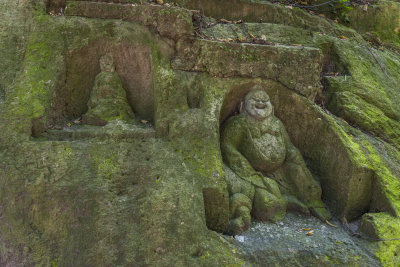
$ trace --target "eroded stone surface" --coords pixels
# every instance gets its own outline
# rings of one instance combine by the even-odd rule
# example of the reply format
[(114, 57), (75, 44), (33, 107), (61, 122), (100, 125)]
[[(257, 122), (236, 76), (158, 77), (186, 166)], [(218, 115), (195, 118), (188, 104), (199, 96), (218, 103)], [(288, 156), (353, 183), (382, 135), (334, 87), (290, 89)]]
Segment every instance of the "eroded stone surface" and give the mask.
[(400, 19), (399, 15), (400, 9), (400, 5), (399, 1), (390, 1), (382, 0), (372, 5), (355, 7), (349, 14), (350, 20), (350, 26), (363, 34), (366, 39), (379, 44), (384, 44), (395, 49), (400, 50), (400, 33), (399, 35)]
[[(266, 85), (277, 116), (284, 124), (294, 145), (299, 148), (311, 170), (321, 181), (324, 199), (335, 215), (344, 220), (350, 220), (368, 212), (362, 230), (379, 239), (398, 238), (398, 229), (390, 226), (399, 222), (399, 169), (400, 155), (393, 139), (387, 142), (381, 138), (394, 130), (382, 124), (382, 132), (372, 131), (377, 127), (366, 127), (385, 117), (398, 121), (398, 56), (384, 48), (374, 49), (353, 30), (299, 10), (270, 5), (247, 5), (245, 20), (258, 22), (260, 11), (265, 22), (284, 24), (273, 28), (274, 36), (266, 36), (267, 41), (291, 46), (266, 46), (246, 44), (216, 43), (227, 50), (222, 53), (204, 50), (221, 63), (203, 72), (174, 70), (169, 63), (176, 56), (186, 56), (185, 52), (215, 46), (211, 41), (193, 41), (192, 11), (167, 6), (139, 5), (114, 5), (106, 3), (75, 2), (67, 3), (71, 14), (87, 16), (91, 18), (46, 15), (46, 1), (1, 1), (0, 32), (0, 87), (4, 88), (5, 96), (0, 108), (0, 190), (2, 256), (11, 252), (13, 256), (4, 259), (13, 265), (45, 265), (173, 265), (190, 266), (245, 265), (251, 263), (243, 249), (227, 241), (211, 229), (223, 231), (229, 220), (229, 206), (223, 164), (220, 151), (220, 124), (236, 112), (237, 105), (248, 88), (257, 83)], [(63, 123), (84, 113), (95, 77), (99, 73), (98, 58), (108, 52), (112, 53), (130, 104), (135, 91), (149, 96), (145, 106), (150, 111), (145, 119), (153, 122), (155, 127), (150, 138), (133, 129), (106, 129), (98, 135), (96, 131), (81, 129), (66, 138), (55, 135), (53, 141), (34, 137), (56, 123)], [(281, 71), (285, 70), (291, 56), (305, 61), (285, 74), (267, 68), (266, 59), (260, 61), (272, 76), (251, 76), (245, 67), (249, 60), (238, 55), (262, 56), (276, 50), (282, 55), (291, 55)], [(340, 72), (335, 86), (332, 78), (328, 91), (318, 94), (317, 101), (323, 108), (345, 91), (357, 96), (347, 102), (355, 105), (337, 105), (331, 113), (303, 96), (315, 90), (322, 68), (324, 76), (333, 75), (324, 72)], [(400, 255), (398, 242), (382, 241), (374, 252), (383, 265), (397, 264)], [(229, 2), (229, 8), (221, 9), (225, 1), (204, 1), (206, 16), (216, 6), (214, 14), (226, 14), (238, 19), (241, 2)], [(359, 130), (336, 117), (344, 108), (347, 120), (355, 117), (353, 112), (361, 112), (367, 123), (359, 119), (352, 122)], [(268, 24), (250, 26), (253, 35), (260, 38)], [(359, 98), (382, 111), (370, 114)], [(233, 30), (220, 35), (234, 40)], [(220, 69), (231, 76), (217, 78)], [(204, 65), (212, 63), (212, 58), (204, 56)], [(298, 78), (293, 72), (302, 73), (307, 79)], [(311, 64), (319, 56), (317, 68)], [(293, 47), (300, 44), (313, 48)], [(295, 89), (294, 84), (305, 85)], [(313, 73), (303, 73), (303, 68)]]
[(172, 65), (174, 69), (189, 71), (202, 71), (218, 77), (258, 77), (262, 78), (273, 79), (296, 91), (307, 98), (313, 99), (320, 88), (319, 74), (322, 68), (322, 55), (320, 50), (307, 47), (259, 45), (247, 44), (227, 43), (204, 40), (196, 40), (192, 47), (187, 48), (182, 51), (174, 61)]
[(140, 22), (147, 26), (154, 27), (162, 37), (173, 39), (175, 41), (181, 38), (188, 38), (194, 35), (193, 34), (192, 13), (188, 10), (178, 8), (155, 5), (134, 5), (112, 4), (97, 2), (75, 1), (68, 1), (66, 4), (66, 14), (72, 16), (80, 16), (92, 18), (115, 19), (121, 19), (134, 22)]

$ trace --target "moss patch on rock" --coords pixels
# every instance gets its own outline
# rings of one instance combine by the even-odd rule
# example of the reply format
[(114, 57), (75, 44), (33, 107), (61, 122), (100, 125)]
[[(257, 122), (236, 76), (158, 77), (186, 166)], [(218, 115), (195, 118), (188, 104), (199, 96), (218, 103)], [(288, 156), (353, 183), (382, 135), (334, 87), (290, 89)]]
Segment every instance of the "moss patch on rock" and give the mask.
[(349, 12), (350, 26), (359, 32), (362, 33), (365, 38), (373, 43), (380, 44), (400, 50), (400, 2), (381, 0), (373, 5), (369, 5), (366, 11), (364, 11), (362, 6), (355, 8)]
[(202, 71), (218, 77), (231, 77), (235, 76), (244, 77), (258, 77), (276, 80), (288, 87), (311, 99), (314, 98), (320, 86), (318, 73), (320, 73), (322, 66), (322, 59), (321, 52), (317, 49), (305, 47), (287, 46), (261, 46), (245, 44), (229, 43), (201, 40), (197, 40), (191, 49), (179, 55), (174, 61), (172, 65), (174, 69), (189, 71)]
[(386, 213), (371, 213), (365, 214), (362, 218), (361, 227), (362, 231), (369, 234), (375, 241), (379, 247), (377, 255), (381, 261), (384, 266), (394, 266), (398, 263), (399, 259), (400, 247), (400, 223), (399, 219), (394, 218), (390, 215)]

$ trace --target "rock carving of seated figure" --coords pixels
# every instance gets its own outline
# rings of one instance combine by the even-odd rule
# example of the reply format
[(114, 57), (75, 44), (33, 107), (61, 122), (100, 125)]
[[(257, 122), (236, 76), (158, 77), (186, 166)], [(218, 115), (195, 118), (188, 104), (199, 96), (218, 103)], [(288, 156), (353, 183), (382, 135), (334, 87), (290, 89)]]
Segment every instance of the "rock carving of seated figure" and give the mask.
[(88, 111), (83, 117), (83, 122), (87, 124), (102, 126), (113, 120), (119, 119), (126, 122), (132, 122), (135, 116), (127, 100), (126, 93), (122, 85), (120, 78), (116, 72), (113, 62), (113, 59), (111, 55), (105, 55), (100, 58), (100, 66), (101, 72), (96, 76), (94, 84), (88, 103)]
[(321, 188), (318, 182), (313, 178), (297, 148), (292, 144), (283, 124), (273, 113), (273, 107), (267, 94), (260, 86), (256, 86), (245, 97), (241, 104), (240, 114), (232, 117), (224, 124), (221, 137), (221, 148), (224, 161), (227, 165), (226, 176), (230, 198), (230, 220), (227, 232), (231, 234), (237, 234), (248, 229), (251, 221), (251, 215), (257, 219), (264, 221), (276, 221), (283, 217), (287, 209), (307, 214), (311, 213), (322, 220), (329, 220), (331, 216), (321, 199)]

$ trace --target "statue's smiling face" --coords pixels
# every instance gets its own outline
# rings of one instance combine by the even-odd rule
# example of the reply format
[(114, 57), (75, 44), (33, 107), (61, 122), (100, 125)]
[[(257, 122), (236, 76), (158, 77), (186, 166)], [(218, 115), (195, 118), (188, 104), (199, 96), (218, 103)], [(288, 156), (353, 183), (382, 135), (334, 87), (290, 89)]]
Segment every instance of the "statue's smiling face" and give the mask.
[(248, 114), (255, 119), (259, 120), (263, 120), (271, 116), (273, 112), (273, 107), (270, 101), (269, 97), (265, 91), (261, 90), (255, 90), (250, 92), (245, 96), (244, 103), (244, 107), (247, 113)]
[(111, 55), (107, 54), (107, 55), (102, 56), (99, 61), (100, 65), (100, 68), (102, 72), (114, 72), (115, 69), (113, 61), (113, 57)]

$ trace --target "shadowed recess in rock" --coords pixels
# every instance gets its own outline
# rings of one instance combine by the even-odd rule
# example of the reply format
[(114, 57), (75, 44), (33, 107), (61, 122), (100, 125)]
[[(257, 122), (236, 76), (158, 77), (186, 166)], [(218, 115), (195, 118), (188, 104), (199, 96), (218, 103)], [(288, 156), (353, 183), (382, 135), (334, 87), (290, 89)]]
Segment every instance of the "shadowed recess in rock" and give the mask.
[(136, 47), (126, 44), (112, 45), (104, 41), (98, 41), (77, 51), (73, 51), (67, 58), (67, 71), (65, 88), (59, 89), (55, 101), (63, 102), (59, 105), (64, 108), (60, 113), (70, 119), (79, 117), (86, 112), (91, 90), (94, 84), (94, 80), (96, 76), (100, 71), (99, 61), (101, 56), (108, 53), (114, 58), (115, 71), (120, 77), (128, 99), (128, 101), (138, 118), (153, 121), (154, 113), (154, 102), (150, 56), (150, 50), (145, 47)]

